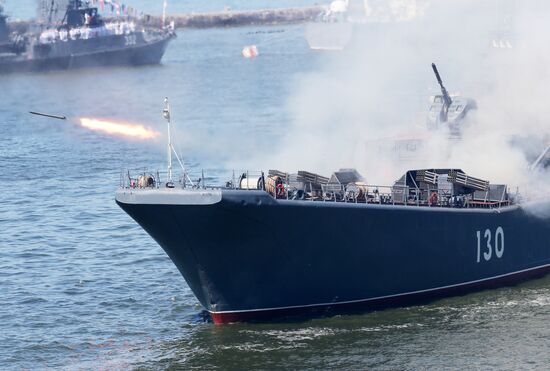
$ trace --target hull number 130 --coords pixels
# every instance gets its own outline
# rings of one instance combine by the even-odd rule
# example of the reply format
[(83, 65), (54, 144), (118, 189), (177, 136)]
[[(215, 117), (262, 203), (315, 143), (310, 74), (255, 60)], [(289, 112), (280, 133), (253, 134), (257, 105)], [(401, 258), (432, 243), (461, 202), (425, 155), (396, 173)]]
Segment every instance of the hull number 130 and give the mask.
[(504, 233), (503, 228), (499, 226), (496, 230), (494, 235), (490, 229), (486, 229), (482, 234), (481, 230), (476, 232), (477, 238), (477, 263), (481, 262), (481, 256), (486, 261), (490, 261), (495, 255), (498, 259), (502, 257), (504, 252)]

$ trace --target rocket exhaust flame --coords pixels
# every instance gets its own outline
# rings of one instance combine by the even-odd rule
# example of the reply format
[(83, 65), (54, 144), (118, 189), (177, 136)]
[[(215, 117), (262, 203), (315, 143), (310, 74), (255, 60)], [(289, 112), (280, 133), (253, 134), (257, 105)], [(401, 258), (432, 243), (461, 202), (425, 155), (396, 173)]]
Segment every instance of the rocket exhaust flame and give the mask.
[(124, 136), (139, 139), (151, 139), (156, 137), (160, 134), (153, 129), (145, 127), (146, 126), (136, 124), (120, 123), (90, 118), (80, 118), (80, 122), (81, 126), (91, 130), (102, 132), (107, 134)]

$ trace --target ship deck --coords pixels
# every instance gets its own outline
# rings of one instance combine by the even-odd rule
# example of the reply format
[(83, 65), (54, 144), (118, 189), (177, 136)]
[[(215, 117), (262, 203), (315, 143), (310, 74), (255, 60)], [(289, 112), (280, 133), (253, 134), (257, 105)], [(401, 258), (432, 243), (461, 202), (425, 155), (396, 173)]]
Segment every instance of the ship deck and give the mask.
[[(279, 182), (271, 175), (266, 176), (264, 172), (244, 172), (238, 178), (234, 175), (222, 186), (206, 185), (204, 170), (194, 183), (189, 175), (185, 175), (177, 182), (163, 182), (159, 172), (151, 173), (143, 172), (133, 175), (126, 169), (120, 175), (120, 193), (126, 201), (132, 199), (132, 203), (138, 202), (166, 204), (170, 203), (209, 204), (219, 202), (223, 193), (225, 197), (237, 196), (244, 199), (256, 197), (260, 194), (267, 194), (271, 200), (294, 202), (308, 202), (330, 204), (382, 205), (386, 206), (458, 209), (499, 209), (515, 205), (519, 196), (509, 197), (506, 187), (502, 187), (502, 195), (499, 200), (489, 196), (489, 191), (479, 194), (455, 195), (448, 189), (434, 188), (422, 189), (404, 184), (383, 185), (369, 184), (361, 182), (351, 182), (347, 184), (330, 184), (329, 179), (310, 173), (318, 178), (310, 178), (311, 182), (293, 180), (288, 176)], [(271, 171), (270, 173), (280, 174), (280, 172)]]

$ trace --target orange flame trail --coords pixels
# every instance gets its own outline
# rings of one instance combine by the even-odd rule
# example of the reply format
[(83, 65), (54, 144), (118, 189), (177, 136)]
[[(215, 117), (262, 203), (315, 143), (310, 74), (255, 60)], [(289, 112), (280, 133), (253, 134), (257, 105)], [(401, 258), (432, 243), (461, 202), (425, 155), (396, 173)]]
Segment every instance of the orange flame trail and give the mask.
[(120, 135), (140, 139), (149, 139), (157, 137), (160, 133), (150, 128), (144, 127), (143, 125), (123, 123), (119, 123), (103, 120), (88, 118), (80, 118), (80, 125), (91, 130), (99, 131), (113, 135)]

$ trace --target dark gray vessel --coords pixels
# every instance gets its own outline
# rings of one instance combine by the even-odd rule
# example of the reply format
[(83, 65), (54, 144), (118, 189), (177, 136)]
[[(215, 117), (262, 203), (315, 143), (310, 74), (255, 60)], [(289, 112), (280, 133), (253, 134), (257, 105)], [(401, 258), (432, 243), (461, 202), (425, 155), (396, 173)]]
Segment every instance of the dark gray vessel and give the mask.
[(98, 66), (129, 65), (159, 64), (169, 42), (176, 36), (172, 29), (145, 28), (132, 21), (125, 20), (109, 22), (105, 22), (100, 16), (97, 8), (85, 5), (79, 0), (71, 0), (60, 25), (44, 30), (36, 35), (26, 35), (25, 44), (16, 49), (0, 54), (0, 73), (59, 70)]
[(529, 212), (530, 207), (550, 209), (549, 199), (526, 202), (504, 185), (494, 184), (469, 176), (459, 169), (425, 169), (408, 171), (392, 185), (386, 187), (366, 184), (356, 170), (344, 169), (327, 178), (307, 171), (290, 174), (274, 170), (254, 176), (247, 172), (218, 188), (192, 183), (186, 174), (179, 183), (172, 181), (171, 159), (166, 182), (161, 182), (157, 174), (124, 175), (120, 188), (116, 193), (116, 203), (150, 234), (171, 258), (200, 302), (211, 315), (215, 323), (267, 320), (289, 316), (330, 314), (414, 304), (437, 298), (508, 285), (544, 275), (550, 271), (550, 218)]
[(14, 34), (11, 33), (7, 22), (7, 16), (4, 12), (3, 6), (0, 2), (0, 58), (7, 53), (13, 53), (20, 49), (18, 47), (20, 40), (20, 35)]

